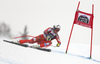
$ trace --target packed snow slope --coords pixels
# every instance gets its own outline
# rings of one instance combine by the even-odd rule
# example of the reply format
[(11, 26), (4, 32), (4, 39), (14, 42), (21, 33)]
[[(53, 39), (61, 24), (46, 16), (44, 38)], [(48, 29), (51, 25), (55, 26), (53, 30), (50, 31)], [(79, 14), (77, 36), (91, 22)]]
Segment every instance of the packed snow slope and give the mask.
[[(3, 39), (0, 39), (0, 64), (68, 64), (66, 63), (71, 64), (100, 64), (100, 57), (99, 53), (100, 54), (99, 50), (100, 46), (92, 46), (94, 47), (93, 49), (93, 53), (91, 61), (89, 58), (89, 49), (88, 45), (82, 44), (71, 44), (69, 48), (69, 50), (67, 54), (65, 54), (66, 47), (66, 43), (61, 43), (63, 44), (59, 47), (53, 47), (51, 46), (47, 48), (49, 48), (53, 51), (49, 52), (47, 52), (34, 49), (30, 48), (27, 48), (12, 44), (4, 42), (3, 43)], [(51, 44), (54, 46), (55, 46), (55, 44)]]

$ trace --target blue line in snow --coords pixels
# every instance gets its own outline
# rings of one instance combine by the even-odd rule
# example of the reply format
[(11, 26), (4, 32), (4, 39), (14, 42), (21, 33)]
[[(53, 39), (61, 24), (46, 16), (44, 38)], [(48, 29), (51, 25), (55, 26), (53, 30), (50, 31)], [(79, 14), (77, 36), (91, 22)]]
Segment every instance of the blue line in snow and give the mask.
[(0, 61), (8, 64), (18, 64), (18, 63), (11, 61), (8, 60), (0, 57)]
[(77, 55), (69, 53), (68, 54), (70, 55), (83, 58), (86, 59), (93, 60), (91, 61), (99, 62), (100, 64), (100, 61), (94, 59), (90, 59), (90, 57), (80, 56), (82, 55)]
[[(100, 63), (100, 61), (94, 59), (90, 59), (90, 57), (80, 56), (82, 55), (77, 55), (69, 53), (66, 53), (72, 56), (80, 57), (81, 58), (88, 59), (93, 61), (98, 62)], [(61, 51), (53, 50), (51, 51), (60, 53), (65, 54), (65, 52)]]

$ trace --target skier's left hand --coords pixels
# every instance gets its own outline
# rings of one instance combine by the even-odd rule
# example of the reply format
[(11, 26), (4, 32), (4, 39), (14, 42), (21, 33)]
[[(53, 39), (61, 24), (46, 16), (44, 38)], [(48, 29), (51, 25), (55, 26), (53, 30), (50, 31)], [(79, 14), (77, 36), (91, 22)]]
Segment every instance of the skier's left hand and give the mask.
[(57, 43), (57, 45), (55, 46), (60, 47), (61, 43)]
[(48, 41), (51, 41), (50, 35), (49, 37), (48, 35), (46, 40)]

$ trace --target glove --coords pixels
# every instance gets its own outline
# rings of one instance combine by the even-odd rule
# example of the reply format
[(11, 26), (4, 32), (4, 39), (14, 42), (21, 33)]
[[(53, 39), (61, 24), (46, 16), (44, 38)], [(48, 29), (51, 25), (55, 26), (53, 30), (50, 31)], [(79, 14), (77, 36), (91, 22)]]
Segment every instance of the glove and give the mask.
[(61, 43), (57, 43), (57, 45), (55, 46), (60, 47)]
[(46, 40), (48, 41), (51, 41), (50, 35), (49, 37), (48, 35)]

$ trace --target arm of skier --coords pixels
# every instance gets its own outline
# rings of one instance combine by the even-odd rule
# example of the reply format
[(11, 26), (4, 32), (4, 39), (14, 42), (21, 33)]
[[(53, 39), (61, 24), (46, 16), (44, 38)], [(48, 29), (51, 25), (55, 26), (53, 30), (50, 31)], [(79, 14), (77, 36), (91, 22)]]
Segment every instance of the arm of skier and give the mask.
[(46, 35), (47, 36), (49, 32), (50, 32), (52, 28), (50, 27), (48, 28), (44, 31), (45, 36)]
[(60, 47), (61, 43), (59, 36), (56, 37), (57, 42), (58, 42), (56, 46), (59, 47)]
[(47, 34), (53, 29), (50, 27), (48, 28), (44, 31), (44, 35), (47, 41), (50, 41), (51, 39), (49, 35)]

